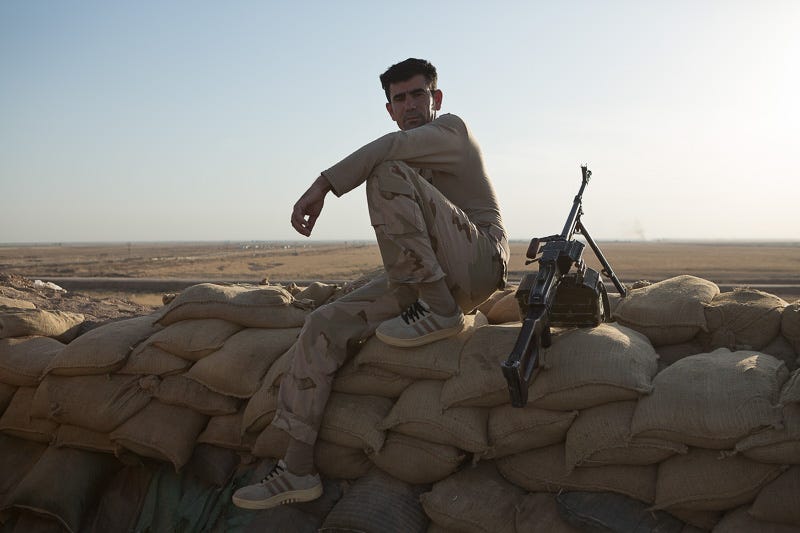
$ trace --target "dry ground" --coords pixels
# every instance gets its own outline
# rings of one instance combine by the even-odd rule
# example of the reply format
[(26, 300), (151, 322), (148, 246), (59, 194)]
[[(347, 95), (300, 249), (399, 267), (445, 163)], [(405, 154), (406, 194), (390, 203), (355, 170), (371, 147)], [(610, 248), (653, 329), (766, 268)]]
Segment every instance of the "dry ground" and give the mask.
[[(145, 243), (30, 245), (0, 245), (0, 273), (19, 275), (34, 279), (89, 278), (125, 278), (176, 279), (206, 281), (260, 281), (266, 279), (274, 282), (353, 279), (380, 266), (380, 257), (376, 244), (360, 242), (308, 242)], [(790, 300), (800, 298), (800, 243), (686, 242), (600, 242), (600, 247), (616, 273), (625, 283), (643, 279), (656, 281), (681, 274), (691, 274), (727, 286), (755, 286)], [(524, 265), (527, 242), (513, 242), (509, 278), (516, 281), (525, 272), (536, 268)], [(599, 267), (593, 253), (587, 246), (584, 256), (590, 266)]]

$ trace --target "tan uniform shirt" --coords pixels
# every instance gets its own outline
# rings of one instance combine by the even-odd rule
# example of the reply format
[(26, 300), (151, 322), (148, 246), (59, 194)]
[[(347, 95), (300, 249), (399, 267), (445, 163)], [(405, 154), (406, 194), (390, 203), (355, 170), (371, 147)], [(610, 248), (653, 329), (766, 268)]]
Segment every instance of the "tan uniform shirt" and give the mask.
[(357, 187), (367, 179), (378, 164), (387, 161), (402, 161), (417, 169), (451, 202), (462, 210), (477, 227), (495, 226), (490, 233), (505, 244), (506, 237), (494, 189), (485, 171), (479, 146), (466, 125), (457, 115), (445, 114), (428, 124), (409, 130), (389, 133), (362, 147), (322, 173), (330, 183), (334, 194), (340, 196)]

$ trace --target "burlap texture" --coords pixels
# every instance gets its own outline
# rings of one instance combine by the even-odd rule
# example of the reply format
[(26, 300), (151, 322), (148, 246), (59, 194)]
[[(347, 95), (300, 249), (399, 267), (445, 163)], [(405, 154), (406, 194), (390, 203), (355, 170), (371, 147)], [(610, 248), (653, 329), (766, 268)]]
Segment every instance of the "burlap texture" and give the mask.
[(568, 474), (565, 464), (565, 449), (563, 443), (497, 459), (498, 470), (508, 480), (518, 486), (532, 492), (557, 492), (564, 490), (611, 492), (622, 494), (647, 503), (652, 503), (655, 498), (655, 492), (657, 469), (656, 465), (650, 466), (616, 465), (577, 468)]
[(654, 509), (674, 509), (716, 511), (732, 509), (753, 500), (760, 490), (782, 472), (783, 467), (755, 462), (737, 455), (722, 455), (717, 451), (699, 448), (691, 448), (687, 454), (673, 456), (659, 465)]
[(787, 377), (785, 365), (768, 355), (747, 351), (734, 352), (721, 348), (711, 353), (687, 357), (661, 371), (653, 381), (653, 393), (639, 400), (630, 429), (634, 436), (658, 438), (710, 449), (727, 449), (752, 432), (781, 424), (781, 412), (777, 406), (780, 389)]
[(76, 337), (85, 318), (83, 314), (63, 311), (54, 311), (35, 309), (18, 309), (0, 308), (0, 339), (13, 337), (36, 336), (52, 337), (62, 342), (68, 343)]
[(748, 349), (759, 350), (768, 344), (780, 333), (783, 309), (787, 307), (787, 302), (771, 294), (749, 288), (738, 288), (733, 291), (717, 294), (705, 308), (705, 314), (709, 336), (705, 351), (711, 351), (720, 347), (736, 350)]
[(174, 405), (183, 406), (199, 413), (211, 416), (217, 416), (237, 413), (239, 409), (239, 399), (214, 392), (195, 381), (180, 375), (164, 376), (154, 393), (154, 397), (164, 403)]
[(796, 353), (800, 356), (800, 299), (788, 305), (783, 311), (781, 318), (781, 334), (790, 341)]
[(435, 443), (389, 431), (386, 436), (383, 446), (379, 452), (369, 454), (369, 458), (377, 467), (398, 479), (411, 484), (421, 484), (432, 483), (442, 480), (454, 473), (464, 461), (466, 456), (462, 451), (453, 446)]
[(150, 400), (156, 383), (145, 378), (119, 375), (63, 376), (47, 375), (37, 388), (31, 411), (37, 416), (50, 419), (59, 423), (75, 425), (103, 433), (110, 432), (145, 407)]
[(762, 488), (748, 511), (753, 517), (763, 521), (780, 523), (800, 527), (800, 466), (793, 466)]
[(490, 409), (488, 423), (488, 435), (490, 448), (486, 456), (498, 458), (563, 442), (570, 426), (578, 414), (578, 411), (557, 411), (540, 409), (530, 405), (520, 408), (513, 407), (510, 404)]
[(651, 381), (657, 370), (657, 355), (647, 338), (633, 330), (616, 324), (605, 323), (593, 328), (570, 329), (554, 337), (551, 346), (543, 352), (541, 368), (529, 390), (529, 400), (534, 406), (546, 409), (561, 410), (582, 409), (614, 401), (633, 400), (652, 391)]
[(361, 449), (368, 453), (379, 451), (383, 445), (386, 433), (378, 427), (392, 407), (393, 403), (390, 399), (376, 396), (351, 395), (340, 393), (332, 393), (326, 406), (319, 432), (319, 438), (338, 445)]
[(109, 434), (112, 442), (139, 455), (173, 463), (176, 472), (180, 470), (190, 459), (197, 439), (208, 421), (208, 417), (184, 407), (169, 405), (153, 400), (144, 408)]
[(453, 406), (476, 407), (492, 407), (509, 403), (508, 386), (500, 369), (502, 362), (506, 360), (511, 352), (519, 334), (520, 326), (491, 325), (478, 328), (463, 347), (460, 357), (460, 370), (458, 374), (446, 380), (441, 393), (441, 404), (445, 409)]
[(142, 316), (108, 323), (89, 331), (70, 343), (53, 358), (47, 368), (46, 373), (65, 376), (79, 376), (91, 374), (103, 374), (112, 372), (122, 367), (131, 351), (141, 342), (156, 332), (160, 327), (153, 324), (153, 316)]
[(493, 305), (486, 316), (490, 324), (516, 323), (521, 321), (521, 314), (518, 301), (514, 292), (507, 294)]
[(197, 443), (203, 443), (212, 445), (227, 449), (248, 452), (253, 448), (256, 439), (256, 435), (251, 433), (244, 433), (241, 431), (242, 421), (242, 413), (235, 413), (233, 414), (214, 416), (209, 419), (206, 426), (197, 438)]
[(0, 418), (0, 432), (20, 438), (48, 444), (53, 440), (59, 424), (42, 417), (37, 417), (32, 414), (36, 387), (19, 387), (16, 391), (9, 404)]
[(420, 380), (409, 386), (394, 405), (389, 413), (379, 425), (379, 429), (390, 430), (432, 442), (450, 445), (474, 453), (483, 454), (488, 450), (487, 432), (488, 409), (473, 407), (455, 407), (444, 410), (441, 407), (440, 399), (443, 382), (436, 380)]
[(493, 461), (483, 461), (474, 466), (468, 466), (448, 478), (434, 484), (430, 491), (420, 495), (420, 501), (426, 513), (432, 521), (447, 529), (466, 532), (516, 533), (516, 507), (521, 501), (525, 491), (509, 482), (499, 474)]
[(33, 337), (24, 337), (0, 339), (0, 382), (18, 386), (36, 386), (43, 376), (48, 365), (56, 355), (64, 348), (64, 344), (52, 338), (31, 336)]
[(112, 442), (108, 433), (101, 433), (77, 426), (67, 424), (63, 424), (58, 427), (53, 444), (55, 447), (66, 447), (79, 449), (92, 452), (116, 454), (119, 448)]
[(687, 453), (687, 447), (683, 444), (651, 438), (632, 437), (630, 433), (631, 422), (637, 405), (637, 401), (624, 401), (601, 405), (581, 411), (567, 432), (565, 442), (567, 471), (579, 466), (622, 465), (643, 465), (656, 464), (677, 453)]
[(374, 467), (363, 449), (345, 446), (319, 439), (315, 444), (314, 451), (314, 464), (322, 475), (333, 479), (342, 479), (355, 480), (364, 476)]
[(474, 316), (468, 315), (465, 318), (465, 329), (457, 335), (419, 347), (412, 349), (396, 347), (387, 345), (375, 337), (371, 337), (363, 346), (355, 358), (355, 364), (357, 368), (366, 365), (374, 366), (405, 377), (415, 379), (447, 379), (457, 374), (459, 369), (459, 355), (464, 345), (472, 335), (474, 330)]
[(219, 350), (198, 361), (184, 375), (219, 393), (239, 398), (249, 398), (260, 388), (262, 379), (272, 364), (295, 343), (300, 328), (271, 329), (247, 328), (231, 336)]
[(215, 318), (187, 320), (174, 323), (153, 335), (147, 340), (146, 344), (154, 346), (172, 354), (191, 361), (197, 361), (219, 349), (229, 337), (241, 330), (242, 326), (232, 322)]
[(735, 450), (748, 458), (759, 462), (779, 464), (800, 464), (800, 403), (788, 403), (783, 408), (783, 421), (781, 426), (760, 431), (744, 438), (736, 443)]
[(630, 290), (626, 296), (619, 301), (613, 313), (614, 319), (621, 324), (632, 328), (646, 335), (655, 346), (673, 344), (689, 341), (700, 331), (707, 331), (705, 313), (704, 309), (720, 291), (718, 286), (712, 282), (688, 275), (682, 275), (643, 287)]
[(228, 285), (203, 283), (185, 289), (167, 306), (161, 311), (157, 322), (165, 326), (182, 320), (212, 318), (223, 319), (249, 328), (290, 328), (302, 326), (309, 307), (296, 301), (284, 288), (276, 286)]
[(182, 373), (191, 366), (192, 362), (167, 352), (149, 344), (145, 344), (137, 347), (128, 357), (124, 365), (116, 371), (117, 374), (138, 375), (151, 375), (164, 376)]

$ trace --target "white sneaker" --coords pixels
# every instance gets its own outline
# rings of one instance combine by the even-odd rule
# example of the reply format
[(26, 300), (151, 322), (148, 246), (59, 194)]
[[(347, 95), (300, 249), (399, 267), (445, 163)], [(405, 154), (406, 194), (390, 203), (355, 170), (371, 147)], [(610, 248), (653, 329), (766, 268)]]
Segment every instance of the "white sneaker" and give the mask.
[(464, 327), (464, 315), (460, 310), (452, 316), (446, 317), (432, 312), (425, 302), (417, 300), (397, 317), (380, 324), (376, 330), (376, 336), (385, 343), (393, 346), (404, 347), (411, 347), (420, 346), (455, 335), (462, 331)]
[(245, 509), (267, 509), (288, 503), (311, 501), (322, 495), (323, 489), (319, 475), (315, 474), (298, 476), (288, 471), (284, 460), (279, 460), (273, 469), (261, 482), (238, 489), (233, 495), (232, 500), (237, 507)]

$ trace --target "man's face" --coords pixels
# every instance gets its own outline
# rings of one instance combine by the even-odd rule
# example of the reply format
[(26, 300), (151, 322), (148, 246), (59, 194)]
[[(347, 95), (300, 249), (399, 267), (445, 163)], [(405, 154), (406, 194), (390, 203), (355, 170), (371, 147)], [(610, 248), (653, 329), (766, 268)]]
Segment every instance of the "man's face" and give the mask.
[(390, 102), (385, 105), (392, 119), (398, 124), (400, 130), (408, 130), (428, 123), (435, 119), (437, 111), (441, 108), (442, 98), (442, 92), (438, 90), (431, 91), (424, 76), (420, 74), (405, 81), (389, 84)]

